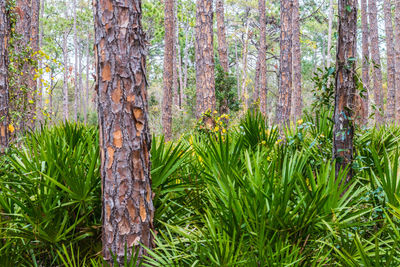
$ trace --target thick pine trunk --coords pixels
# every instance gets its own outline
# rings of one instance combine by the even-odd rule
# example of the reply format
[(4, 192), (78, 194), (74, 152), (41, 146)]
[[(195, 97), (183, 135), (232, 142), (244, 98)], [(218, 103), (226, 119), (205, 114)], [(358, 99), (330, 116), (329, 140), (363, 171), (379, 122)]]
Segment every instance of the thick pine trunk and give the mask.
[(393, 31), (391, 1), (389, 0), (384, 0), (384, 13), (385, 25), (387, 53), (387, 93), (388, 91), (387, 100), (386, 122), (390, 123), (394, 122), (396, 113), (395, 108), (396, 110), (396, 102), (395, 79), (395, 55), (393, 37)]
[(101, 169), (103, 196), (103, 256), (108, 263), (114, 266), (111, 251), (116, 257), (119, 266), (123, 266), (124, 254), (131, 255), (133, 248), (137, 249), (140, 257), (146, 252), (141, 244), (151, 248), (153, 239), (152, 234), (154, 210), (150, 174), (150, 154), (151, 138), (148, 121), (148, 114), (146, 68), (146, 46), (145, 34), (141, 25), (142, 12), (140, 0), (130, 0), (123, 3), (116, 0), (105, 1), (97, 0), (94, 2), (95, 16), (95, 51), (97, 74), (98, 110), (100, 133)]
[(9, 24), (7, 12), (6, 7), (6, 1), (0, 1), (0, 153), (4, 153), (5, 149), (8, 147), (9, 141), (9, 96), (8, 73), (8, 48), (9, 28)]
[[(226, 32), (224, 16), (224, 0), (217, 0), (216, 3), (216, 10), (217, 28), (218, 46), (218, 50), (219, 58), (221, 66), (227, 76), (229, 73), (228, 48), (226, 37)], [(220, 109), (220, 113), (224, 114), (229, 112), (228, 103), (228, 99), (224, 99), (222, 104), (221, 105)]]
[[(293, 19), (292, 17), (293, 25), (293, 32), (292, 41), (293, 49), (292, 47), (293, 57), (293, 90), (293, 114), (294, 122), (301, 118), (302, 114), (302, 97), (301, 64), (301, 57), (300, 34), (300, 27), (299, 4), (299, 0), (293, 0)], [(330, 42), (328, 36), (328, 50), (329, 52)]]
[(267, 77), (266, 54), (266, 11), (265, 0), (259, 0), (258, 2), (260, 30), (260, 36), (258, 56), (259, 72), (259, 81), (257, 89), (260, 101), (260, 111), (265, 117), (267, 113)]
[[(353, 150), (354, 120), (353, 115), (354, 101), (354, 97), (356, 90), (355, 79), (356, 67), (355, 69), (357, 51), (356, 50), (357, 24), (357, 0), (338, 0), (338, 33), (336, 63), (336, 75), (334, 120), (333, 147), (333, 158), (336, 159), (336, 177), (341, 170), (350, 167), (353, 157)], [(351, 168), (346, 180), (351, 179)]]
[(395, 5), (395, 61), (396, 73), (395, 77), (396, 93), (396, 101), (397, 105), (396, 116), (397, 123), (399, 123), (400, 125), (400, 0), (396, 0)]
[[(31, 69), (29, 64), (27, 62), (29, 61), (24, 61), (21, 69), (22, 73), (18, 80), (18, 85), (15, 87), (17, 91), (14, 96), (20, 101), (20, 105), (14, 108), (23, 115), (23, 116), (18, 126), (20, 128), (17, 130), (25, 131), (27, 127), (30, 127), (29, 122), (32, 117), (30, 114), (31, 105), (28, 102), (28, 96), (30, 92), (30, 73)], [(31, 47), (30, 39), (31, 37), (31, 17), (32, 9), (30, 0), (16, 0), (17, 18), (15, 28), (16, 33), (22, 37), (16, 41), (15, 48), (17, 53), (24, 52), (24, 49)]]
[(369, 108), (369, 99), (370, 81), (369, 70), (370, 66), (369, 61), (370, 58), (369, 53), (369, 34), (367, 4), (367, 0), (361, 0), (361, 12), (362, 34), (362, 81), (365, 91), (364, 95), (364, 99), (362, 99), (362, 103), (364, 111), (364, 116), (362, 119), (363, 126), (364, 125), (368, 124)]
[(383, 124), (384, 122), (382, 114), (384, 113), (383, 98), (382, 75), (381, 68), (381, 64), (379, 44), (378, 25), (376, 0), (368, 0), (369, 21), (370, 25), (370, 33), (371, 53), (371, 57), (373, 66), (372, 71), (373, 75), (374, 93), (375, 106), (376, 106), (375, 114), (376, 124), (379, 125)]
[[(214, 112), (216, 103), (215, 96), (215, 87), (213, 41), (213, 15), (212, 0), (196, 0), (196, 18), (195, 41), (196, 74), (196, 117), (199, 119), (206, 111)], [(206, 122), (209, 126), (212, 122)]]
[(292, 14), (293, 0), (281, 0), (281, 23), (280, 46), (280, 82), (278, 99), (276, 111), (276, 124), (283, 126), (288, 126), (291, 112), (291, 105), (292, 83)]
[(174, 51), (175, 38), (174, 25), (174, 0), (166, 0), (165, 3), (164, 15), (165, 37), (164, 61), (163, 84), (163, 97), (162, 106), (163, 110), (162, 115), (163, 133), (167, 142), (172, 138), (172, 114), (173, 94), (172, 96), (174, 85)]

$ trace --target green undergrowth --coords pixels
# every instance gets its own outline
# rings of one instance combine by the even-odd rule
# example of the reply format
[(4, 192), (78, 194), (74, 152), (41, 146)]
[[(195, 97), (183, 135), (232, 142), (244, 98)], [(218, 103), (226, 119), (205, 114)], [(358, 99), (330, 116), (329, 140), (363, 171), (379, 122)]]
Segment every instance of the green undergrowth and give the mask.
[[(156, 246), (142, 262), (142, 266), (400, 266), (400, 204), (399, 149), (400, 128), (393, 126), (357, 130), (355, 140), (355, 159), (352, 167), (354, 176), (347, 185), (341, 182), (349, 170), (344, 170), (336, 180), (332, 153), (332, 113), (323, 110), (315, 114), (305, 116), (285, 131), (265, 126), (265, 119), (258, 113), (250, 112), (236, 125), (220, 131), (194, 130), (181, 136), (179, 140), (166, 143), (162, 137), (154, 137), (152, 145), (152, 181), (156, 211), (154, 224), (157, 232), (155, 236)], [(0, 172), (1, 245), (0, 250), (0, 266), (103, 266), (99, 253), (101, 249), (101, 197), (99, 166), (98, 129), (69, 123), (27, 134), (20, 145), (11, 148), (1, 161)]]

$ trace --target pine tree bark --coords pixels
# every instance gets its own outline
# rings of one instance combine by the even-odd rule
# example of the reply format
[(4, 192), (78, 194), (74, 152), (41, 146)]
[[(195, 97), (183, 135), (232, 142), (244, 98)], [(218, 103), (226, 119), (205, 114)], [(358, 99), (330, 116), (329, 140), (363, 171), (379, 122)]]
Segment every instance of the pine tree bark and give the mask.
[(0, 153), (4, 153), (9, 144), (9, 96), (8, 73), (8, 50), (9, 28), (9, 23), (7, 11), (6, 6), (6, 1), (1, 0), (0, 3)]
[[(229, 68), (228, 51), (228, 47), (226, 39), (226, 32), (224, 14), (224, 0), (217, 0), (216, 3), (216, 10), (217, 28), (218, 46), (218, 50), (219, 58), (221, 66), (224, 71), (227, 77), (228, 74), (229, 76)], [(229, 112), (228, 101), (228, 99), (224, 99), (222, 105), (221, 103), (220, 112), (221, 114), (225, 114)]]
[[(338, 0), (338, 39), (337, 44), (335, 90), (334, 128), (333, 153), (333, 157), (336, 161), (336, 178), (340, 171), (350, 166), (353, 159), (353, 139), (354, 131), (353, 120), (354, 97), (356, 90), (355, 80), (356, 68), (355, 69), (357, 50), (356, 52), (357, 22), (357, 0)], [(352, 173), (350, 168), (347, 178), (347, 183)]]
[(216, 0), (216, 13), (217, 27), (218, 47), (218, 51), (220, 63), (225, 73), (229, 73), (228, 51), (228, 48), (226, 38), (226, 30), (224, 16), (224, 0)]
[(103, 197), (103, 258), (114, 267), (111, 251), (116, 257), (118, 266), (123, 266), (125, 252), (130, 258), (133, 248), (138, 249), (139, 257), (145, 254), (144, 246), (151, 248), (153, 239), (152, 235), (154, 210), (152, 199), (150, 172), (150, 158), (151, 136), (149, 131), (147, 93), (146, 62), (145, 56), (147, 52), (145, 36), (141, 22), (142, 16), (141, 0), (129, 0), (122, 3), (117, 0), (95, 0), (94, 4), (95, 16), (95, 49), (97, 80), (99, 126), (100, 130), (101, 170)]
[(362, 82), (365, 89), (364, 98), (362, 99), (362, 103), (364, 111), (364, 116), (362, 119), (362, 124), (365, 125), (368, 123), (369, 111), (369, 99), (370, 81), (369, 70), (370, 66), (369, 62), (370, 58), (369, 53), (369, 34), (367, 4), (367, 0), (361, 0), (361, 13), (362, 35)]
[(290, 118), (291, 110), (292, 79), (292, 14), (293, 0), (281, 0), (281, 23), (280, 46), (280, 83), (278, 96), (278, 100), (276, 110), (276, 124), (282, 126), (288, 126)]
[[(16, 53), (21, 53), (31, 47), (30, 39), (31, 37), (31, 22), (32, 8), (30, 0), (17, 0), (16, 3), (17, 21), (16, 19), (15, 29), (16, 33), (22, 37), (15, 43)], [(30, 103), (28, 103), (28, 96), (31, 92), (29, 91), (31, 90), (30, 85), (32, 84), (30, 81), (31, 76), (30, 73), (31, 69), (28, 61), (24, 61), (22, 68), (22, 73), (18, 80), (18, 85), (15, 87), (17, 88), (16, 97), (20, 102), (20, 106), (15, 107), (21, 115), (23, 115), (21, 120), (18, 125), (19, 129), (17, 130), (25, 131), (30, 125), (29, 123), (32, 117), (30, 113), (31, 109)]]
[(376, 109), (375, 112), (376, 125), (380, 125), (384, 123), (384, 120), (382, 114), (384, 113), (383, 100), (382, 74), (381, 69), (381, 64), (379, 44), (378, 25), (376, 0), (368, 0), (368, 5), (370, 28), (371, 55), (373, 67), (372, 69), (374, 89), (374, 97)]
[(267, 86), (266, 51), (266, 11), (265, 0), (259, 0), (258, 3), (259, 14), (260, 18), (259, 17), (260, 29), (260, 36), (258, 56), (259, 72), (259, 86), (257, 89), (260, 100), (260, 111), (265, 117), (267, 113), (267, 102), (266, 104), (267, 96)]
[[(293, 0), (293, 30), (292, 41), (293, 49), (292, 47), (293, 57), (293, 67), (292, 65), (293, 71), (293, 114), (294, 122), (301, 118), (302, 114), (302, 92), (301, 59), (300, 32), (300, 25), (299, 4), (299, 0)], [(330, 42), (328, 36), (328, 45)], [(329, 50), (329, 45), (328, 46), (328, 52)]]
[[(214, 111), (216, 103), (215, 96), (214, 60), (213, 45), (213, 15), (212, 0), (196, 0), (196, 18), (195, 41), (196, 74), (196, 116), (198, 120), (206, 111)], [(213, 122), (210, 121), (205, 123), (209, 125)]]
[(400, 125), (400, 1), (396, 0), (395, 3), (395, 57), (396, 57), (395, 61), (396, 73), (395, 77), (396, 93), (396, 98), (397, 108), (396, 113), (397, 123), (399, 123)]
[(385, 25), (387, 53), (387, 93), (388, 91), (387, 100), (386, 122), (390, 123), (394, 122), (396, 114), (396, 102), (395, 79), (395, 55), (393, 37), (392, 11), (391, 0), (383, 0), (384, 8), (384, 13)]
[(163, 85), (163, 97), (162, 106), (163, 110), (162, 115), (163, 132), (166, 142), (170, 140), (172, 136), (172, 111), (174, 82), (174, 51), (175, 38), (174, 15), (174, 0), (165, 0), (164, 17), (165, 37), (164, 60)]

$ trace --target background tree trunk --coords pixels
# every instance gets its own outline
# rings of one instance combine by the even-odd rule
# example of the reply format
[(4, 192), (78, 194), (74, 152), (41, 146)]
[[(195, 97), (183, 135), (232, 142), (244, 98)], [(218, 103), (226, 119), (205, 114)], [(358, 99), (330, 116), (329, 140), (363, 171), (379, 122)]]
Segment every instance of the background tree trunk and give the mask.
[(370, 66), (369, 62), (370, 58), (369, 53), (369, 34), (367, 4), (367, 0), (361, 0), (361, 12), (362, 34), (362, 80), (365, 91), (364, 95), (364, 99), (362, 99), (362, 103), (364, 111), (364, 115), (366, 115), (362, 118), (362, 122), (365, 126), (368, 122), (369, 112), (369, 97), (370, 83), (369, 70)]
[[(228, 51), (228, 47), (226, 39), (226, 32), (224, 16), (224, 0), (217, 0), (216, 3), (216, 9), (217, 27), (218, 47), (218, 51), (220, 63), (222, 68), (227, 76), (229, 75), (229, 68)], [(220, 112), (221, 114), (225, 114), (229, 112), (228, 102), (227, 98), (223, 99), (223, 103), (221, 105)]]
[[(115, 255), (119, 266), (123, 266), (125, 251), (130, 258), (133, 248), (137, 249), (140, 257), (146, 252), (141, 244), (152, 248), (152, 234), (154, 210), (152, 198), (150, 175), (150, 154), (151, 138), (148, 121), (147, 85), (146, 74), (146, 58), (145, 35), (141, 23), (142, 14), (141, 0), (126, 1), (123, 6), (119, 0), (113, 0), (107, 1), (95, 0), (95, 50), (97, 74), (98, 110), (100, 134), (101, 164), (101, 173), (103, 189), (103, 256), (108, 263), (114, 266), (110, 251)], [(108, 30), (111, 25), (113, 31)]]
[[(67, 47), (68, 30), (64, 28), (63, 39), (63, 58), (64, 68), (63, 72), (64, 76), (63, 81), (63, 122), (65, 123), (69, 118), (69, 111), (68, 90), (68, 45)], [(68, 3), (66, 0), (65, 4), (66, 4), (65, 14), (65, 18), (69, 18), (66, 10), (68, 9)]]
[(174, 0), (165, 0), (164, 16), (165, 34), (164, 62), (163, 83), (163, 101), (162, 105), (163, 111), (162, 116), (163, 132), (166, 142), (170, 140), (172, 136), (172, 112), (173, 96), (172, 94), (174, 86), (174, 53), (175, 51), (174, 46), (175, 42), (174, 11)]
[(90, 32), (87, 36), (86, 51), (86, 80), (85, 93), (84, 106), (83, 104), (84, 110), (84, 121), (86, 125), (87, 123), (88, 118), (89, 100), (89, 76), (90, 58)]
[[(301, 56), (300, 33), (300, 27), (299, 4), (299, 0), (293, 0), (293, 19), (292, 17), (293, 25), (293, 37), (292, 41), (293, 49), (292, 47), (293, 57), (293, 90), (293, 114), (294, 122), (301, 118), (302, 114), (302, 91), (301, 60)], [(328, 39), (328, 50), (329, 52), (330, 43), (329, 36)]]
[(331, 56), (332, 38), (333, 19), (333, 8), (334, 10), (333, 4), (333, 0), (330, 0), (328, 18), (328, 40), (326, 56), (326, 66), (329, 67), (330, 67), (331, 61)]
[(397, 121), (400, 125), (400, 1), (396, 0), (395, 3), (395, 57), (396, 57), (395, 61), (396, 73), (395, 77), (396, 93), (396, 100), (397, 106), (396, 115)]
[[(43, 123), (43, 91), (42, 74), (39, 74), (38, 80), (37, 85), (38, 83), (37, 104), (37, 110), (36, 112), (38, 117), (38, 121), (39, 123)], [(39, 25), (39, 49), (42, 50), (43, 44), (43, 37), (44, 33), (43, 24), (43, 17), (45, 4), (45, 0), (42, 0), (40, 4)], [(38, 62), (39, 66), (38, 67), (39, 70), (42, 70), (43, 66), (43, 60), (40, 58)]]
[(9, 24), (6, 7), (6, 1), (0, 1), (0, 119), (0, 153), (4, 153), (9, 144), (9, 96), (8, 73), (8, 51), (9, 28)]
[(241, 97), (243, 105), (243, 109), (245, 113), (246, 112), (248, 108), (248, 104), (249, 96), (247, 85), (248, 55), (249, 41), (251, 38), (251, 32), (249, 28), (249, 16), (250, 10), (249, 7), (246, 11), (245, 33), (244, 37), (242, 55), (242, 78), (241, 93)]
[(218, 47), (218, 51), (220, 63), (225, 73), (229, 73), (228, 49), (226, 38), (226, 31), (224, 17), (224, 0), (216, 0), (216, 15), (217, 25)]
[[(357, 0), (338, 0), (338, 34), (336, 64), (336, 75), (334, 120), (333, 147), (333, 158), (336, 159), (336, 176), (338, 176), (339, 171), (347, 167), (351, 164), (353, 157), (353, 140), (354, 130), (353, 121), (354, 95), (356, 91), (355, 80), (355, 69), (357, 51), (356, 47), (357, 27)], [(351, 178), (351, 167), (347, 179)]]
[(259, 43), (260, 45), (258, 53), (259, 71), (260, 75), (259, 76), (259, 87), (258, 89), (260, 101), (260, 109), (261, 113), (265, 116), (267, 115), (267, 80), (266, 57), (266, 11), (265, 0), (259, 0), (258, 3), (260, 26), (260, 39)]
[(387, 57), (387, 93), (388, 91), (387, 100), (386, 122), (390, 123), (394, 122), (396, 113), (395, 108), (396, 110), (396, 102), (395, 79), (395, 55), (393, 39), (392, 11), (391, 7), (392, 7), (390, 0), (384, 0), (384, 9), (385, 29), (386, 35)]
[(371, 53), (371, 57), (373, 66), (373, 70), (374, 96), (375, 104), (376, 108), (375, 113), (376, 124), (379, 125), (383, 124), (384, 122), (382, 114), (384, 113), (383, 100), (382, 74), (381, 69), (381, 65), (379, 43), (378, 28), (377, 9), (376, 0), (368, 0), (369, 21), (370, 25), (370, 31)]
[(174, 36), (172, 47), (173, 45), (173, 101), (175, 104), (175, 106), (179, 106), (179, 96), (178, 75), (178, 64), (177, 55), (178, 57), (177, 48), (177, 43), (179, 36), (179, 34), (177, 26), (177, 4), (177, 0), (173, 0), (173, 38)]
[(74, 120), (77, 121), (78, 117), (78, 96), (79, 92), (78, 77), (78, 54), (77, 33), (77, 27), (76, 6), (76, 0), (73, 0), (73, 32), (74, 52)]
[[(213, 48), (213, 15), (212, 0), (196, 0), (196, 21), (195, 40), (196, 76), (196, 116), (198, 119), (207, 111), (214, 111), (216, 103), (215, 98), (214, 57)], [(210, 124), (211, 122), (206, 123)]]
[(292, 77), (292, 14), (293, 0), (281, 0), (281, 23), (280, 46), (280, 82), (278, 99), (276, 111), (276, 124), (281, 125), (288, 126), (291, 112)]

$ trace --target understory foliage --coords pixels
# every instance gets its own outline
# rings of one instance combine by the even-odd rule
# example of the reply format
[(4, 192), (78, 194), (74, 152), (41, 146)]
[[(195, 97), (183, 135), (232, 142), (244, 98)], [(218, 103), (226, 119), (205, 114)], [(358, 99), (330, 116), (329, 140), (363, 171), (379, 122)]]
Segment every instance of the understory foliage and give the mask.
[[(335, 179), (334, 163), (331, 159), (332, 133), (331, 111), (322, 109), (307, 116), (282, 133), (275, 128), (267, 128), (261, 113), (249, 112), (240, 122), (224, 131), (194, 131), (186, 134), (176, 141), (165, 143), (163, 137), (154, 137), (152, 145), (152, 181), (155, 194), (155, 238), (156, 246), (140, 264), (144, 266), (400, 266), (400, 203), (399, 150), (400, 128), (392, 126), (359, 130), (355, 139), (355, 160), (352, 167), (355, 177), (347, 184), (341, 183), (347, 170)], [(0, 262), (5, 266), (104, 266), (99, 254), (101, 247), (100, 235), (101, 215), (98, 134), (98, 129), (72, 124), (66, 124), (27, 134), (22, 144), (11, 149), (1, 162), (0, 181), (1, 235)], [(133, 262), (127, 266), (140, 265)]]

